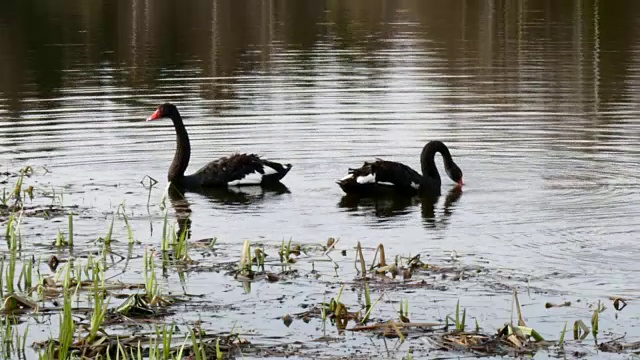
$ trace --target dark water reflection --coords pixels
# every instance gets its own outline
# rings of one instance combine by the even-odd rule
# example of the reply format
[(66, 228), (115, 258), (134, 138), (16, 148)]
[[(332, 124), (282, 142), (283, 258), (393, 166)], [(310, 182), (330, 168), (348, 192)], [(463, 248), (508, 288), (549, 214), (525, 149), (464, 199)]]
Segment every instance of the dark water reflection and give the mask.
[[(640, 133), (638, 104), (640, 89), (640, 2), (589, 0), (467, 1), (379, 0), (307, 1), (292, 0), (179, 2), (174, 0), (114, 2), (69, 0), (61, 3), (26, 1), (0, 1), (0, 163), (2, 171), (28, 165), (45, 165), (50, 171), (41, 186), (64, 188), (66, 202), (80, 205), (99, 218), (124, 200), (130, 210), (135, 233), (146, 243), (157, 243), (157, 233), (150, 233), (148, 221), (163, 219), (159, 204), (176, 140), (170, 122), (151, 127), (143, 121), (164, 100), (178, 104), (191, 138), (193, 170), (213, 159), (236, 152), (253, 152), (294, 166), (284, 181), (289, 191), (275, 192), (256, 190), (187, 194), (186, 199), (171, 198), (170, 211), (197, 239), (211, 237), (238, 244), (245, 239), (324, 241), (328, 236), (339, 237), (344, 245), (385, 243), (389, 253), (437, 253), (454, 250), (488, 267), (516, 269), (532, 281), (529, 285), (585, 296), (620, 294), (638, 297), (638, 234), (640, 230)], [(443, 195), (436, 201), (386, 199), (378, 202), (348, 202), (334, 182), (354, 164), (380, 156), (418, 168), (418, 156), (424, 143), (434, 138), (446, 142), (465, 175), (463, 194), (447, 192), (452, 183), (443, 179)], [(104, 220), (76, 225), (88, 238), (104, 231)], [(147, 204), (147, 191), (139, 183), (145, 174), (160, 180)], [(55, 237), (56, 228), (41, 230)]]
[[(290, 193), (289, 189), (283, 184), (274, 184), (267, 187), (252, 186), (221, 188), (201, 189), (196, 193), (198, 197), (204, 197), (214, 204), (230, 206), (245, 206), (262, 202), (268, 201), (282, 194), (286, 194)], [(187, 193), (183, 190), (170, 184), (167, 189), (167, 195), (177, 223), (178, 223), (178, 234), (187, 231), (187, 238), (191, 238), (191, 221), (190, 217), (192, 212), (191, 203), (188, 198), (194, 193)]]
[(361, 210), (381, 219), (379, 221), (386, 221), (385, 218), (408, 214), (415, 210), (414, 207), (419, 206), (420, 210), (425, 226), (434, 228), (440, 224), (446, 226), (450, 217), (455, 207), (455, 203), (459, 200), (463, 192), (457, 187), (453, 187), (444, 197), (444, 202), (442, 206), (442, 218), (436, 219), (436, 206), (441, 196), (410, 197), (393, 195), (370, 198), (363, 198), (353, 195), (346, 195), (341, 198), (338, 206), (361, 216)]

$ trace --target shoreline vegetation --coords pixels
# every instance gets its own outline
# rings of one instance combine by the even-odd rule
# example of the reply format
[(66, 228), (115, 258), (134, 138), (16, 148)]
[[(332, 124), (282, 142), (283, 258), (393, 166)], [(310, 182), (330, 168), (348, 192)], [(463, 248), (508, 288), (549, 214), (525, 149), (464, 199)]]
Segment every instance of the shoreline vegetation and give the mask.
[[(579, 357), (594, 352), (637, 354), (640, 344), (601, 329), (600, 318), (602, 313), (624, 311), (629, 299), (614, 297), (600, 301), (587, 309), (569, 302), (536, 304), (545, 308), (572, 309), (568, 319), (577, 313), (581, 316), (566, 322), (553, 339), (543, 337), (531, 321), (525, 321), (517, 288), (503, 289), (502, 294), (511, 293), (511, 318), (496, 329), (484, 323), (460, 301), (439, 319), (417, 319), (413, 307), (426, 300), (412, 295), (416, 289), (430, 289), (444, 294), (452, 284), (491, 280), (489, 271), (481, 267), (463, 265), (453, 253), (449, 259), (436, 259), (424, 254), (386, 256), (383, 242), (374, 248), (345, 246), (335, 237), (318, 244), (300, 244), (291, 240), (256, 242), (247, 240), (242, 244), (220, 244), (216, 238), (190, 240), (188, 217), (172, 221), (164, 197), (158, 206), (163, 213), (161, 236), (155, 244), (143, 244), (136, 240), (125, 204), (120, 204), (108, 220), (109, 227), (88, 243), (73, 234), (81, 209), (76, 205), (65, 205), (63, 192), (32, 185), (32, 178), (46, 175), (47, 170), (26, 167), (18, 171), (1, 173), (0, 223), (6, 240), (0, 260), (0, 294), (3, 298), (0, 357), (24, 359), (28, 351), (34, 351), (42, 359), (224, 359), (248, 357), (338, 358), (348, 353), (356, 357), (385, 356), (391, 358), (410, 359), (436, 353), (454, 356), (532, 356), (541, 350), (558, 357)], [(253, 287), (268, 283), (284, 295), (301, 290), (298, 286), (301, 282), (323, 281), (329, 290), (321, 301), (299, 302), (300, 311), (290, 313), (273, 306), (273, 313), (260, 315), (264, 318), (281, 320), (284, 330), (277, 342), (260, 340), (254, 332), (242, 330), (251, 327), (226, 318), (243, 309), (242, 300), (225, 297), (223, 289), (214, 290), (215, 301), (192, 293), (188, 277), (197, 274), (215, 274), (222, 277), (229, 289), (241, 287), (244, 293), (251, 293)], [(35, 217), (55, 222), (59, 227), (55, 239), (34, 246), (42, 247), (41, 253), (27, 253), (24, 249), (33, 236), (24, 233), (24, 223)], [(304, 322), (313, 341), (288, 340), (286, 335), (293, 322)], [(165, 279), (168, 273), (178, 274), (181, 292), (169, 290)], [(202, 320), (179, 322), (180, 312), (195, 311)], [(375, 347), (366, 350), (367, 339), (383, 339), (386, 353)], [(141, 184), (150, 191), (158, 182), (146, 176)], [(114, 225), (124, 227), (126, 235), (119, 239), (114, 236)], [(340, 353), (326, 344), (341, 341), (346, 345)], [(226, 319), (214, 328), (207, 317)]]

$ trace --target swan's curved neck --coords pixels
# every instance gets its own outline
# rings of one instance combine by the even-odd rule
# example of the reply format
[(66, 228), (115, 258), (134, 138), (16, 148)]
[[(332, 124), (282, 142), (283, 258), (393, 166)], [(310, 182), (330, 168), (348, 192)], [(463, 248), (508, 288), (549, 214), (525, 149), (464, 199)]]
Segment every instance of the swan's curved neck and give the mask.
[(421, 159), (422, 175), (426, 177), (440, 181), (440, 177), (439, 172), (435, 164), (434, 156), (438, 151), (442, 156), (445, 164), (445, 168), (449, 168), (453, 163), (451, 155), (446, 145), (440, 141), (431, 141), (424, 146), (421, 155)]
[(172, 123), (173, 122), (176, 134), (176, 151), (168, 172), (168, 180), (173, 181), (184, 177), (184, 174), (187, 168), (190, 158), (190, 143), (189, 138), (181, 117), (179, 113), (176, 113), (171, 116)]

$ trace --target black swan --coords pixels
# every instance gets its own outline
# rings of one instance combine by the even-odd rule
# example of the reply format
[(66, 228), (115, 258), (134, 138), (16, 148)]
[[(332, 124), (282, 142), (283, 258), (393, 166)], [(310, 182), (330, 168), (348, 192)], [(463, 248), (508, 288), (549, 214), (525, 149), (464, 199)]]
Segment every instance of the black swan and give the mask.
[(456, 182), (460, 188), (463, 184), (461, 170), (454, 162), (446, 145), (440, 141), (431, 141), (424, 146), (421, 155), (421, 164), (423, 175), (401, 163), (377, 159), (373, 162), (365, 162), (361, 168), (349, 169), (348, 174), (337, 182), (345, 193), (362, 196), (373, 196), (389, 194), (414, 195), (440, 195), (441, 179), (434, 161), (435, 152), (439, 152), (443, 156), (445, 169), (450, 179)]
[(270, 186), (279, 182), (288, 172), (291, 168), (291, 164), (283, 164), (262, 159), (254, 154), (236, 154), (212, 161), (191, 175), (184, 175), (190, 159), (191, 148), (188, 135), (177, 107), (173, 104), (165, 103), (159, 107), (147, 120), (148, 121), (164, 118), (170, 118), (174, 124), (177, 140), (176, 151), (168, 172), (168, 179), (171, 183), (184, 190), (191, 190), (205, 188), (250, 185)]

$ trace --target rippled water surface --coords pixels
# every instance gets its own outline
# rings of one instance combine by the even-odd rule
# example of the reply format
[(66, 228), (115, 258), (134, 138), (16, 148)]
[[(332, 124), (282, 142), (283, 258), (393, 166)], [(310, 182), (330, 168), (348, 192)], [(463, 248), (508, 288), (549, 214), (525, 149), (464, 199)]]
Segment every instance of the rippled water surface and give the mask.
[[(176, 2), (135, 1), (119, 4), (72, 1), (61, 7), (0, 4), (0, 171), (14, 170), (26, 165), (45, 166), (50, 172), (41, 178), (42, 186), (64, 188), (65, 203), (81, 205), (87, 220), (77, 222), (78, 237), (92, 238), (106, 230), (108, 215), (123, 201), (131, 212), (134, 231), (143, 243), (155, 243), (149, 223), (163, 217), (159, 205), (176, 142), (171, 121), (144, 122), (161, 102), (175, 102), (183, 116), (192, 142), (191, 171), (218, 157), (237, 152), (253, 152), (294, 166), (283, 182), (289, 190), (278, 193), (249, 188), (234, 196), (187, 194), (193, 239), (215, 236), (222, 242), (240, 244), (244, 239), (278, 241), (291, 238), (300, 243), (322, 242), (329, 236), (340, 238), (343, 245), (384, 243), (390, 253), (442, 253), (453, 250), (467, 262), (518, 273), (531, 285), (572, 298), (602, 299), (612, 295), (639, 296), (640, 173), (640, 123), (639, 116), (640, 70), (640, 4), (632, 1), (531, 1), (523, 2), (347, 1)], [(402, 162), (418, 169), (421, 146), (432, 138), (445, 141), (465, 175), (463, 195), (449, 194), (454, 184), (444, 176), (442, 197), (434, 204), (417, 201), (368, 201), (347, 205), (336, 182), (348, 169), (376, 157)], [(146, 174), (161, 182), (149, 194), (140, 182)], [(492, 304), (491, 299), (476, 302), (491, 315), (493, 306), (508, 310), (506, 303)], [(41, 234), (54, 238), (57, 225), (42, 225)], [(171, 217), (184, 211), (174, 203), (168, 202)], [(555, 337), (565, 319), (548, 329)], [(532, 314), (544, 319), (545, 312), (539, 305)], [(626, 316), (637, 321), (638, 311), (631, 309)], [(206, 286), (206, 276), (192, 280)]]

